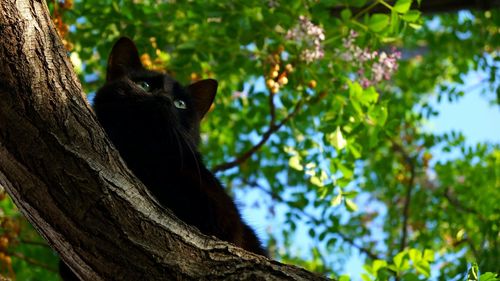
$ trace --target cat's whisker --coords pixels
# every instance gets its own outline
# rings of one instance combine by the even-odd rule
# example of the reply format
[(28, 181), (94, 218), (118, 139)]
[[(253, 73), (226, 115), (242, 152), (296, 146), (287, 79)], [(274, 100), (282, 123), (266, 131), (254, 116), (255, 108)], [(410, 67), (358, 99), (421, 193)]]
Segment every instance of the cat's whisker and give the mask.
[(187, 135), (180, 138), (180, 139), (185, 142), (185, 143), (188, 148), (190, 153), (193, 158), (197, 170), (198, 178), (200, 186), (202, 185), (202, 180), (200, 166), (197, 155), (194, 148), (192, 147), (197, 147), (189, 141), (187, 141), (192, 139), (190, 138), (189, 138), (188, 134), (184, 133), (181, 131), (180, 130), (180, 134)]
[(182, 143), (183, 139), (182, 137), (179, 137), (179, 135), (175, 129), (172, 133), (174, 135), (178, 149), (180, 162), (180, 166), (181, 168), (184, 167), (184, 156)]

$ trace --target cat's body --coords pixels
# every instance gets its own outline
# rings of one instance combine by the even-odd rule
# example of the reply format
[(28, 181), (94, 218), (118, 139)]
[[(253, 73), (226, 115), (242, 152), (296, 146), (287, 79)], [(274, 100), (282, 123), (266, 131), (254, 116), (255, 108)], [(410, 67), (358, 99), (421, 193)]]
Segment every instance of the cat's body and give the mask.
[(213, 80), (203, 80), (186, 87), (181, 86), (177, 81), (164, 74), (147, 70), (142, 66), (136, 47), (130, 39), (121, 38), (114, 46), (108, 61), (107, 82), (97, 93), (94, 100), (94, 109), (101, 124), (131, 171), (140, 179), (162, 205), (173, 211), (183, 221), (198, 228), (203, 234), (215, 236), (252, 252), (262, 255), (266, 254), (253, 230), (243, 222), (234, 202), (225, 192), (223, 187), (214, 175), (205, 167), (197, 147), (199, 139), (199, 123), (212, 104), (217, 88), (217, 82)]
[(218, 180), (205, 166), (197, 147), (199, 140), (199, 123), (211, 106), (217, 90), (217, 81), (208, 79), (184, 87), (167, 75), (145, 69), (140, 62), (136, 47), (130, 39), (121, 38), (114, 46), (109, 59), (107, 77), (107, 82), (97, 93), (94, 100), (94, 109), (101, 124), (129, 167), (151, 192), (162, 205), (170, 209), (181, 219), (187, 223), (196, 226), (203, 234), (212, 235), (258, 254), (266, 255), (253, 231), (243, 222), (234, 202), (226, 193)]

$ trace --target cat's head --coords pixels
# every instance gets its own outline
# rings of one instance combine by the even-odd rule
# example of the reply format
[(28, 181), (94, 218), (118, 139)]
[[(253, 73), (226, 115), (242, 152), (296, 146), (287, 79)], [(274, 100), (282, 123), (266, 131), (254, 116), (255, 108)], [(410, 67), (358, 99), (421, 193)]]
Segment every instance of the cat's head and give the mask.
[(108, 60), (106, 83), (97, 93), (94, 102), (94, 107), (101, 123), (109, 134), (111, 129), (117, 131), (122, 125), (124, 130), (130, 127), (130, 131), (137, 130), (137, 134), (146, 133), (150, 130), (162, 130), (166, 128), (189, 134), (196, 144), (199, 138), (199, 124), (212, 105), (217, 89), (217, 82), (212, 79), (201, 80), (185, 87), (168, 75), (159, 72), (147, 70), (142, 64), (136, 47), (133, 41), (128, 38), (122, 37), (115, 43)]

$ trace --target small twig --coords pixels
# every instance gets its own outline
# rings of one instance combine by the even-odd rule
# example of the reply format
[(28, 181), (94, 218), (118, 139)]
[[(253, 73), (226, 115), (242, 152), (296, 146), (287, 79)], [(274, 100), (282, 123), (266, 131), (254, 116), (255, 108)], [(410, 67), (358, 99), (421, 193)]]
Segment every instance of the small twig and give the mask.
[(459, 210), (463, 212), (470, 213), (476, 215), (481, 221), (485, 221), (486, 219), (481, 213), (467, 206), (465, 206), (461, 203), (459, 202), (457, 198), (453, 197), (452, 192), (448, 187), (443, 194), (446, 199), (450, 203)]
[(410, 206), (412, 194), (412, 192), (414, 185), (415, 173), (415, 169), (413, 165), (411, 167), (410, 175), (410, 179), (407, 186), (403, 212), (403, 222), (402, 235), (400, 243), (400, 251), (402, 251), (406, 248), (408, 232), (408, 224), (410, 212)]
[(379, 1), (376, 1), (374, 2), (370, 5), (365, 8), (355, 15), (352, 19), (355, 20), (358, 18), (362, 15), (369, 11), (379, 4)]
[(33, 245), (38, 246), (49, 248), (50, 248), (50, 246), (44, 242), (28, 240), (21, 238), (19, 240), (20, 243), (25, 244)]
[(387, 3), (383, 0), (381, 0), (377, 1), (392, 11), (393, 10), (392, 6)]
[(57, 270), (50, 266), (37, 260), (27, 257), (21, 253), (17, 253), (17, 252), (15, 253), (9, 253), (9, 255), (10, 255), (23, 260), (30, 264), (43, 268), (52, 272), (58, 272)]
[(370, 251), (369, 249), (356, 244), (353, 239), (340, 232), (336, 232), (337, 236), (338, 235), (345, 241), (352, 246), (358, 249), (359, 251), (364, 253), (373, 260), (380, 259), (377, 255)]
[(274, 126), (276, 121), (274, 120), (276, 119), (275, 114), (276, 116), (275, 112), (276, 110), (274, 102), (274, 92), (273, 94), (270, 90), (269, 92), (269, 100), (270, 118), (271, 116), (270, 122), (270, 126)]
[(395, 141), (391, 140), (392, 145), (395, 151), (399, 152), (402, 156), (407, 165), (410, 167), (410, 178), (406, 187), (406, 194), (404, 202), (403, 212), (403, 216), (402, 233), (400, 243), (400, 252), (406, 248), (407, 244), (408, 228), (408, 224), (410, 212), (410, 207), (415, 178), (416, 170), (413, 158), (404, 150), (402, 146), (396, 143)]
[(293, 110), (280, 122), (277, 125), (271, 124), (266, 132), (262, 136), (261, 140), (247, 151), (232, 161), (217, 165), (212, 169), (214, 173), (232, 168), (244, 162), (248, 159), (266, 143), (273, 133), (277, 131), (292, 118), (299, 112), (304, 102), (301, 98), (296, 104)]
[(474, 244), (473, 245), (473, 241), (469, 238), (467, 238), (467, 242), (469, 245), (470, 249), (471, 249), (476, 260), (479, 260), (481, 256), (478, 252)]

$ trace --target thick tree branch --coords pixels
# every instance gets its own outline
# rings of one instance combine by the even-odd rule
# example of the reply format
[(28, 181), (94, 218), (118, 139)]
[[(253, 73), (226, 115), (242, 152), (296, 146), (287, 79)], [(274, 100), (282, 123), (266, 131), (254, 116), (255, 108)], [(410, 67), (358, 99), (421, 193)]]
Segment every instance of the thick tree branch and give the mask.
[(182, 223), (169, 211), (158, 205), (141, 182), (129, 171), (99, 125), (87, 102), (61, 42), (52, 26), (45, 1), (25, 0), (6, 0), (0, 2), (0, 181), (21, 211), (51, 246), (82, 280), (160, 280), (327, 280), (314, 274), (299, 268), (282, 264), (250, 253), (224, 242), (204, 236), (195, 229)]

